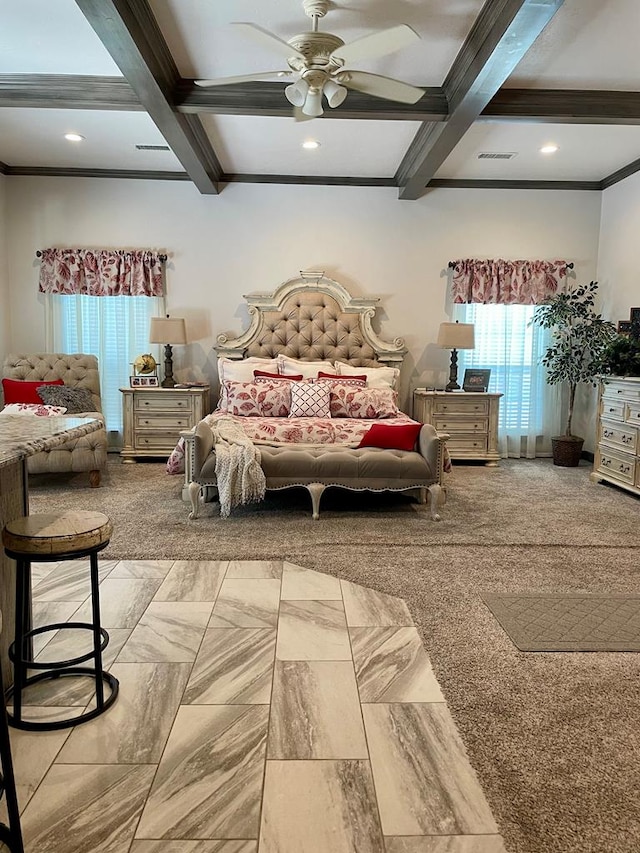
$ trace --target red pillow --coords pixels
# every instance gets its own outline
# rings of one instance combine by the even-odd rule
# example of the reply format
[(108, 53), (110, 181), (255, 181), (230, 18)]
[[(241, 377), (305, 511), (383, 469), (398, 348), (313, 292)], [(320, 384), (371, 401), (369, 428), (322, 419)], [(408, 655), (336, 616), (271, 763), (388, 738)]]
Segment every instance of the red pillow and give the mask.
[(422, 427), (422, 423), (411, 423), (399, 425), (374, 424), (362, 438), (359, 447), (374, 447), (410, 451), (414, 450), (418, 436)]
[(303, 375), (292, 375), (276, 374), (268, 372), (258, 370), (254, 370), (254, 378), (266, 378), (272, 380), (299, 381), (303, 379)]
[(317, 378), (326, 380), (347, 382), (355, 380), (366, 384), (367, 379), (366, 375), (341, 375), (325, 373), (320, 371), (318, 374)]
[(2, 380), (4, 399), (5, 404), (21, 403), (38, 404), (42, 404), (42, 400), (37, 393), (37, 388), (46, 385), (64, 385), (63, 381), (60, 379), (49, 381), (45, 380), (33, 381), (14, 380), (6, 378)]

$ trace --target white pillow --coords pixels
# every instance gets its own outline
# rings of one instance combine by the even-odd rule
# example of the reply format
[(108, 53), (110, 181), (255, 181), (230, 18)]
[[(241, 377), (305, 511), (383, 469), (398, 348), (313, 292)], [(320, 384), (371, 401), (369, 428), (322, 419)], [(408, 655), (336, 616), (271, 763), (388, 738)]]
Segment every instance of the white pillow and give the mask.
[(240, 360), (238, 360), (221, 357), (218, 360), (218, 374), (221, 386), (226, 382), (230, 381), (239, 382), (253, 382), (254, 378), (254, 370), (262, 370), (266, 372), (278, 373), (278, 360), (275, 358), (269, 358), (251, 357)]
[(369, 368), (357, 367), (336, 361), (336, 369), (338, 374), (347, 376), (352, 375), (365, 375), (367, 378), (367, 388), (395, 388), (397, 383), (400, 372), (398, 368), (384, 366)]
[(44, 417), (64, 415), (67, 411), (66, 407), (41, 404), (13, 403), (15, 404), (7, 404), (2, 410), (2, 414), (21, 415), (26, 415)]
[(331, 385), (327, 383), (303, 382), (291, 382), (291, 405), (289, 417), (309, 417), (330, 418), (330, 395)]
[(324, 360), (322, 361), (307, 361), (295, 359), (282, 354), (278, 355), (279, 369), (279, 373), (286, 375), (302, 375), (304, 379), (312, 379), (316, 378), (319, 371), (326, 372), (334, 372), (334, 366), (332, 362)]

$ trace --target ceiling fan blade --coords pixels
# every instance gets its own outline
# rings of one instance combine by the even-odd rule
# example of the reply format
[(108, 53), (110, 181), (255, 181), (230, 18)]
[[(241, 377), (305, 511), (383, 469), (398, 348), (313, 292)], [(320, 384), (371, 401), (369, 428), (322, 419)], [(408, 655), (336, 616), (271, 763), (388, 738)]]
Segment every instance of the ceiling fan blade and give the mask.
[(394, 27), (368, 35), (335, 49), (330, 56), (349, 63), (355, 63), (389, 54), (420, 40), (420, 36), (409, 26), (405, 24), (401, 24)]
[(362, 92), (373, 96), (399, 102), (412, 104), (417, 102), (424, 95), (424, 90), (414, 86), (392, 78), (361, 71), (341, 71), (334, 79), (347, 88)]
[(286, 42), (274, 34), (254, 24), (245, 22), (235, 22), (231, 25), (241, 29), (244, 34), (271, 51), (277, 53), (286, 59), (295, 56), (304, 60), (303, 54)]
[(251, 74), (226, 77), (213, 79), (195, 80), (195, 84), (202, 87), (222, 86), (237, 83), (247, 82), (260, 80), (271, 79), (275, 77), (289, 77), (293, 72), (289, 70), (285, 71), (279, 69), (278, 71), (262, 72)]

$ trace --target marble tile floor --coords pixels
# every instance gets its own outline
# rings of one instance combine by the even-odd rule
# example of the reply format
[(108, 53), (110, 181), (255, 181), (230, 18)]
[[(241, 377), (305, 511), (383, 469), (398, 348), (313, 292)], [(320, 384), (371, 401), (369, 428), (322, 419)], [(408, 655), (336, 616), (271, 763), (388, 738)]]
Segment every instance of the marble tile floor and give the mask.
[[(101, 569), (101, 611), (111, 639), (104, 661), (121, 682), (119, 699), (103, 716), (74, 728), (51, 732), (11, 731), (26, 853), (505, 853), (505, 848), (404, 601), (285, 562), (163, 561), (104, 561)], [(83, 564), (70, 562), (40, 566), (33, 590), (35, 621), (82, 619), (87, 607)], [(94, 701), (86, 679), (66, 679), (29, 688), (24, 716), (39, 717), (80, 713)], [(87, 647), (86, 633), (71, 631), (44, 637), (38, 658), (66, 657)]]

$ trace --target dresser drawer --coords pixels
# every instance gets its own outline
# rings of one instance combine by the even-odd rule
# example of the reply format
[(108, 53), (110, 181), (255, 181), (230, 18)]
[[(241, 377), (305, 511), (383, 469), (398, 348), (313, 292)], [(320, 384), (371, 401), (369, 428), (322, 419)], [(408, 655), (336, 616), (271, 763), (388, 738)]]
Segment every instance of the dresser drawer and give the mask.
[(488, 448), (487, 437), (482, 435), (464, 434), (450, 434), (450, 438), (447, 441), (447, 448), (452, 456), (458, 455), (464, 455), (473, 456), (479, 453), (486, 453)]
[(149, 431), (147, 430), (170, 432), (177, 432), (191, 428), (193, 425), (190, 411), (186, 412), (182, 415), (178, 414), (163, 413), (155, 414), (151, 417), (140, 414), (136, 414), (135, 419), (135, 429), (142, 431)]
[(637, 449), (637, 441), (638, 431), (632, 428), (604, 421), (600, 422), (600, 432), (599, 441), (609, 447), (621, 449), (627, 452), (635, 454)]
[(617, 420), (624, 421), (625, 417), (626, 403), (621, 400), (605, 399), (603, 395), (601, 403), (601, 417), (604, 419)]
[(190, 396), (185, 396), (168, 392), (163, 392), (157, 395), (151, 392), (147, 394), (143, 393), (136, 394), (134, 398), (134, 409), (136, 412), (147, 411), (155, 412), (166, 411), (191, 411), (192, 405), (192, 400)]
[(626, 405), (625, 416), (625, 421), (630, 424), (635, 424), (640, 426), (640, 404), (630, 403)]
[(488, 431), (488, 419), (484, 418), (471, 419), (454, 414), (448, 417), (443, 415), (437, 415), (434, 419), (434, 425), (437, 431), (452, 433), (458, 432), (471, 433), (482, 433), (486, 434)]
[(640, 384), (636, 383), (632, 384), (625, 384), (607, 383), (604, 387), (602, 397), (607, 402), (618, 399), (623, 399), (640, 405)]
[(599, 453), (598, 470), (608, 474), (608, 475), (628, 484), (633, 485), (635, 481), (635, 473), (636, 461), (634, 457), (623, 454), (610, 451), (608, 447), (601, 445), (599, 448)]
[(439, 414), (445, 414), (449, 415), (454, 414), (473, 415), (488, 414), (489, 408), (489, 401), (486, 399), (463, 398), (456, 395), (449, 400), (436, 400), (434, 403), (434, 413)]

